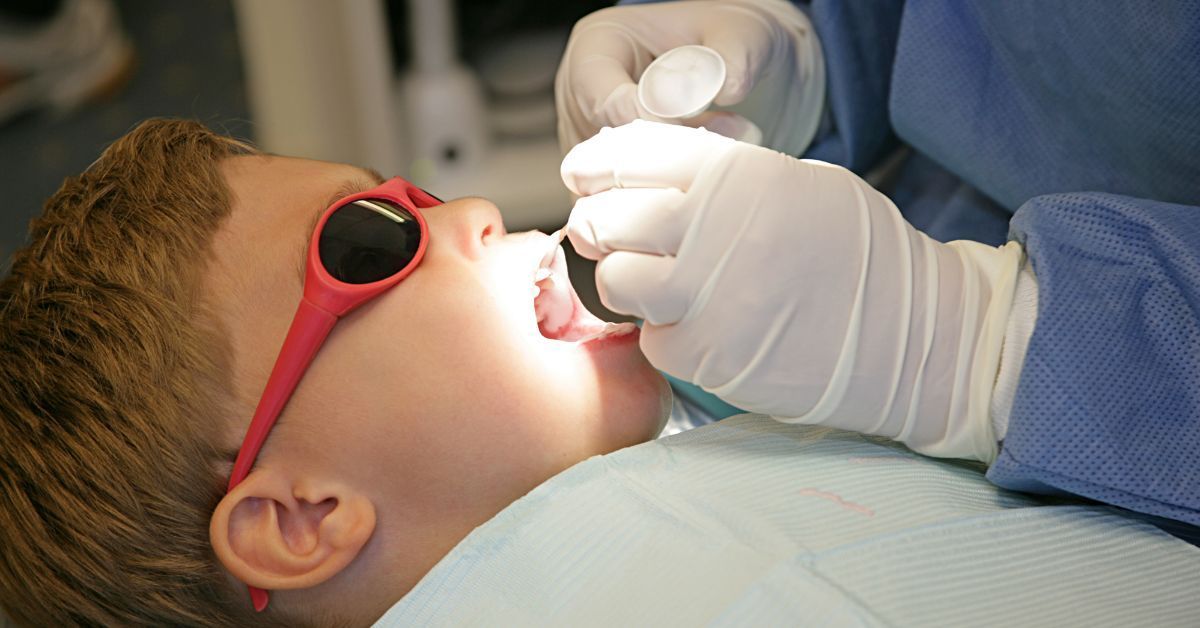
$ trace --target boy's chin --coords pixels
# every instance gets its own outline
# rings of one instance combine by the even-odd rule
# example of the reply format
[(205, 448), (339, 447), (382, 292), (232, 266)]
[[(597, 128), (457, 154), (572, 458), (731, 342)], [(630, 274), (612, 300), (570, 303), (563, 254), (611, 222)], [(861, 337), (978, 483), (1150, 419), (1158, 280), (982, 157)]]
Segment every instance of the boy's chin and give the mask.
[(671, 389), (665, 378), (645, 362), (644, 370), (640, 369), (637, 377), (625, 377), (618, 391), (604, 391), (605, 408), (603, 413), (607, 420), (618, 424), (608, 426), (616, 429), (620, 437), (617, 449), (632, 446), (655, 439), (661, 433), (670, 415), (672, 400)]

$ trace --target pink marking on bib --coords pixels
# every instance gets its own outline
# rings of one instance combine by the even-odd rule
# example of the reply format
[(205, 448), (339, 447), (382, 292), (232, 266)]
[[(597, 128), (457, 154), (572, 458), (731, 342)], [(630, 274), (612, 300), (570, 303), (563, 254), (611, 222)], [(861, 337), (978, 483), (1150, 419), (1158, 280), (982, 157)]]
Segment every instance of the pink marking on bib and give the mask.
[(819, 490), (814, 488), (804, 488), (799, 491), (799, 495), (815, 497), (833, 502), (845, 509), (862, 514), (869, 517), (873, 517), (875, 513), (872, 509), (863, 505), (848, 501), (836, 494)]

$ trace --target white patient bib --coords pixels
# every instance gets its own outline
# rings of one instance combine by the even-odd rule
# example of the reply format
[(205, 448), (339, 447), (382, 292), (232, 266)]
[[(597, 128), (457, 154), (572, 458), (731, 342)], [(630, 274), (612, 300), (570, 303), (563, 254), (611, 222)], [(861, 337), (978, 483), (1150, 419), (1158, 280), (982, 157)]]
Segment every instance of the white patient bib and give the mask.
[(1200, 550), (1122, 511), (1101, 506), (1043, 502), (989, 485), (979, 467), (924, 458), (901, 448), (829, 429), (781, 424), (760, 415), (746, 415), (585, 461), (546, 482), (470, 534), (378, 622), (377, 626), (612, 626), (779, 625), (930, 626), (1193, 625), (1200, 613)]

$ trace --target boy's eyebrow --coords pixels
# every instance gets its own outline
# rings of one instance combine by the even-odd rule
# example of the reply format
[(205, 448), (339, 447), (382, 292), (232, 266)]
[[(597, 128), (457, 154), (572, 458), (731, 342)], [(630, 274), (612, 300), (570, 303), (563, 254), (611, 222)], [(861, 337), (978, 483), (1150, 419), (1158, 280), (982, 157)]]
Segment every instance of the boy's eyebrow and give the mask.
[(302, 287), (306, 272), (306, 265), (312, 234), (325, 210), (342, 198), (355, 194), (366, 191), (383, 184), (387, 180), (379, 172), (371, 168), (355, 167), (363, 177), (355, 177), (345, 181), (320, 205), (316, 207), (306, 228), (303, 232), (303, 239), (300, 251), (298, 270), (299, 283)]

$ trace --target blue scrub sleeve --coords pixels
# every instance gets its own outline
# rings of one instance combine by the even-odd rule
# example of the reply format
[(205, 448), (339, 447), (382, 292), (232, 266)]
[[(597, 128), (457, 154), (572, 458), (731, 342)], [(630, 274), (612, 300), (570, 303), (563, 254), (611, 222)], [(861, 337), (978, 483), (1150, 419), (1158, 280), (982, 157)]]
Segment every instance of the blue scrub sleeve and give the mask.
[(904, 0), (814, 0), (810, 3), (796, 3), (808, 14), (819, 37), (826, 64), (827, 88), (827, 109), (831, 124), (818, 135), (804, 157), (835, 163), (860, 173), (864, 173), (898, 145), (889, 120), (888, 107), (894, 61), (904, 6)]
[(1138, 511), (1200, 526), (1200, 207), (1144, 200), (1111, 194), (1084, 193), (1041, 196), (1023, 204), (1011, 223), (1011, 236), (1023, 243), (1038, 280), (1038, 314), (1014, 400), (1010, 422), (998, 459), (988, 471), (988, 478), (999, 486), (1028, 492), (1071, 493)]

